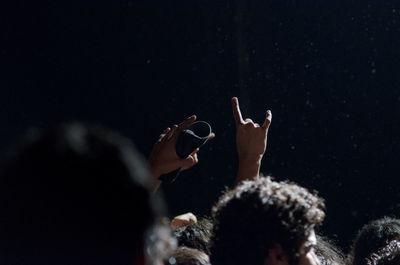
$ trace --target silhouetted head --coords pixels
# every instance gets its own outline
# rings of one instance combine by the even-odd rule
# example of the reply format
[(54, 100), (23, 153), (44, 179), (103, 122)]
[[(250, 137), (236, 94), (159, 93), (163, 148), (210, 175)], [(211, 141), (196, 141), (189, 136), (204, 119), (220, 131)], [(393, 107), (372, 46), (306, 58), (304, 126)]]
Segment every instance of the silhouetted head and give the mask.
[(316, 242), (314, 230), (322, 221), (325, 215), (323, 210), (324, 206), (322, 199), (303, 188), (293, 183), (273, 181), (269, 178), (261, 177), (254, 180), (241, 182), (238, 186), (222, 195), (212, 210), (213, 215), (215, 219), (213, 241), (211, 249), (211, 264), (216, 265), (238, 265), (247, 264), (252, 265), (275, 264), (286, 264), (290, 263), (305, 264), (315, 257), (312, 248)]
[(12, 264), (132, 264), (143, 257), (144, 233), (150, 228), (163, 206), (161, 200), (151, 196), (150, 181), (145, 160), (137, 151), (130, 140), (106, 129), (76, 124), (64, 124), (45, 130), (30, 130), (19, 145), (13, 149), (11, 156), (4, 169), (0, 182), (1, 210), (2, 214), (0, 222), (1, 236), (1, 259)]
[(378, 219), (371, 221), (363, 226), (358, 232), (356, 236), (353, 241), (349, 255), (348, 260), (349, 264), (356, 265), (366, 265), (367, 259), (370, 255), (386, 245), (391, 241), (400, 235), (400, 220), (396, 218), (388, 217), (383, 217)]

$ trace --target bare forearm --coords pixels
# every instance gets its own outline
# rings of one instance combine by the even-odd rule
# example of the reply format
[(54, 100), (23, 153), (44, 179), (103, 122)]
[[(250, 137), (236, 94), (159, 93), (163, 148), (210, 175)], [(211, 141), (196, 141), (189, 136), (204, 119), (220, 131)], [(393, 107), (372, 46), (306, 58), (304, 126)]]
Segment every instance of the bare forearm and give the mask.
[(244, 180), (248, 180), (253, 179), (259, 176), (260, 169), (261, 165), (261, 160), (262, 156), (260, 156), (255, 158), (249, 159), (239, 159), (239, 164), (237, 176), (236, 183), (238, 183)]

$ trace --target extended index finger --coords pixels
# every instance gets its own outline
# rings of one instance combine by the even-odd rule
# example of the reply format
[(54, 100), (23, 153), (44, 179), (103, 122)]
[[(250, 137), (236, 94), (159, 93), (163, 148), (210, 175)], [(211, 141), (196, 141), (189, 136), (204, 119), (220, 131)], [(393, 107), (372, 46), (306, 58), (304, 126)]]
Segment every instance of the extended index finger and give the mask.
[(197, 118), (196, 115), (193, 115), (187, 118), (178, 125), (176, 126), (176, 130), (174, 132), (173, 136), (170, 138), (174, 140), (172, 141), (177, 141), (178, 138), (182, 131), (184, 130), (192, 124), (196, 119)]
[(184, 120), (184, 121), (180, 123), (178, 127), (179, 127), (179, 130), (183, 130), (190, 126), (196, 119), (197, 118), (196, 115), (193, 115), (189, 117)]
[(233, 114), (236, 124), (236, 125), (241, 124), (245, 123), (244, 122), (242, 118), (242, 117), (239, 105), (238, 99), (237, 97), (233, 97), (232, 100), (232, 106)]

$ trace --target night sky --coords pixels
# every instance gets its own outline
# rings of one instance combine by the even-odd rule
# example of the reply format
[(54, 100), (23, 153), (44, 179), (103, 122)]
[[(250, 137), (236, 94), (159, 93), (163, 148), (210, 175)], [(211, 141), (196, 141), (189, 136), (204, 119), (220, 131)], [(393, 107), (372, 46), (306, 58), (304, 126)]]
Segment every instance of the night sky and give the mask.
[(233, 185), (237, 167), (234, 126), (230, 101), (232, 96), (238, 96), (244, 117), (262, 123), (266, 109), (272, 109), (273, 116), (266, 155), (263, 160), (262, 171), (280, 180), (289, 179), (316, 191), (327, 200), (327, 218), (321, 231), (335, 240), (345, 251), (358, 228), (369, 220), (386, 215), (400, 216), (399, 180), (400, 158), (400, 3), (393, 1), (297, 1), (281, 0), (259, 1), (105, 1), (26, 1), (20, 0), (0, 6), (1, 43), (0, 60), (2, 66), (0, 82), (0, 149), (3, 155), (11, 144), (30, 126), (45, 128), (57, 122), (74, 120), (95, 123), (114, 129), (131, 138), (142, 153), (147, 157), (158, 136), (165, 128), (193, 114), (211, 124), (216, 137), (199, 151), (200, 163), (193, 169), (183, 172), (176, 182), (161, 188), (168, 203), (171, 216), (189, 211), (199, 215), (209, 214), (210, 208), (224, 189)]

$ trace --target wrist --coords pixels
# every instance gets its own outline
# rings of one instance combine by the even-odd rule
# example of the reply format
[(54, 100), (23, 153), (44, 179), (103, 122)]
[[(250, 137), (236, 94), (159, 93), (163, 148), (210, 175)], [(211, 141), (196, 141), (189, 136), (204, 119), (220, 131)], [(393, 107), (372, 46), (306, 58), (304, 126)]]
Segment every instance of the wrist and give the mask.
[(249, 165), (247, 164), (256, 165), (261, 165), (261, 162), (263, 155), (257, 154), (247, 154), (245, 155), (239, 155), (239, 164), (244, 164)]
[(243, 161), (239, 162), (237, 178), (236, 182), (238, 183), (241, 181), (248, 179), (253, 179), (258, 177), (261, 165), (261, 161), (259, 160), (251, 161), (249, 160)]
[(150, 173), (154, 178), (158, 179), (159, 176), (161, 176), (160, 170), (154, 165), (153, 166), (150, 162), (149, 169)]

